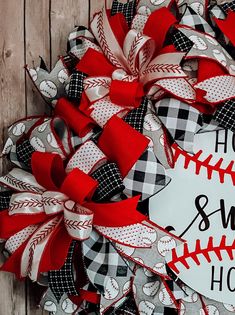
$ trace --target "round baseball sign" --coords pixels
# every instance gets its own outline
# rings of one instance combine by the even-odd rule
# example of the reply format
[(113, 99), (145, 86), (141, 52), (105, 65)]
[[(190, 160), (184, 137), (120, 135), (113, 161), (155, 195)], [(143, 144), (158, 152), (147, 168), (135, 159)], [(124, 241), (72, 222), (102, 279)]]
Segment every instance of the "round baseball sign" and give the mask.
[(175, 144), (173, 145), (175, 165), (173, 169), (166, 170), (171, 180), (167, 187), (152, 198), (150, 202), (150, 216), (153, 221), (184, 239), (186, 243), (171, 251), (166, 257), (169, 266), (182, 281), (198, 292), (212, 299), (225, 303), (233, 304), (235, 295), (235, 267), (234, 263), (235, 243), (235, 199), (234, 195), (235, 175), (234, 159), (235, 155), (235, 135), (230, 131), (220, 130), (196, 134), (194, 140), (194, 154), (188, 153)]

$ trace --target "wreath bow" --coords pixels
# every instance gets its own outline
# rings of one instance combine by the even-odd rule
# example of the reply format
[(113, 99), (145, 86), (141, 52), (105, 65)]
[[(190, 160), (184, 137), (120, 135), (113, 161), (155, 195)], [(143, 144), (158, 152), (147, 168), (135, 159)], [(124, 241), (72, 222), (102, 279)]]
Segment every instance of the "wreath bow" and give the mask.
[(102, 127), (106, 124), (109, 119), (114, 115), (122, 117), (130, 110), (140, 105), (142, 96), (146, 94), (151, 98), (155, 98), (158, 93), (164, 90), (174, 95), (178, 93), (174, 86), (176, 81), (166, 84), (170, 80), (177, 80), (177, 84), (184, 85), (189, 92), (187, 97), (191, 102), (195, 97), (195, 93), (192, 87), (187, 80), (187, 76), (179, 64), (186, 53), (181, 52), (177, 52), (171, 45), (168, 52), (161, 50), (166, 34), (169, 29), (176, 21), (172, 14), (166, 8), (162, 8), (156, 15), (163, 14), (166, 19), (164, 29), (159, 30), (162, 40), (159, 42), (153, 32), (155, 20), (151, 17), (145, 26), (143, 32), (132, 29), (128, 30), (120, 16), (114, 18), (108, 17), (106, 9), (98, 13), (94, 18), (91, 24), (92, 31), (99, 44), (103, 52), (98, 51), (93, 48), (89, 48), (81, 59), (77, 66), (77, 70), (85, 73), (89, 76), (84, 80), (84, 92), (89, 102), (84, 102), (84, 97), (80, 108)]
[[(3, 270), (15, 272), (20, 277), (30, 276), (31, 280), (36, 280), (40, 272), (57, 269), (61, 267), (65, 261), (68, 249), (72, 239), (84, 240), (89, 238), (91, 232), (94, 227), (108, 239), (113, 234), (112, 230), (116, 228), (125, 228), (132, 225), (139, 229), (142, 233), (149, 232), (150, 228), (141, 223), (146, 218), (136, 210), (139, 197), (131, 198), (123, 201), (112, 203), (94, 203), (91, 198), (98, 184), (94, 179), (77, 168), (73, 169), (67, 176), (65, 172), (62, 159), (58, 154), (35, 152), (32, 156), (32, 167), (34, 176), (21, 169), (14, 169), (0, 179), (2, 184), (19, 191), (11, 197), (9, 209), (1, 212), (1, 238), (8, 239), (6, 247), (12, 242), (18, 242), (18, 248), (2, 267)], [(149, 247), (151, 244), (145, 244), (138, 236), (135, 240), (129, 241), (115, 239), (115, 241), (134, 247)], [(50, 251), (51, 247), (57, 254), (56, 259)], [(14, 263), (18, 259), (19, 265)]]

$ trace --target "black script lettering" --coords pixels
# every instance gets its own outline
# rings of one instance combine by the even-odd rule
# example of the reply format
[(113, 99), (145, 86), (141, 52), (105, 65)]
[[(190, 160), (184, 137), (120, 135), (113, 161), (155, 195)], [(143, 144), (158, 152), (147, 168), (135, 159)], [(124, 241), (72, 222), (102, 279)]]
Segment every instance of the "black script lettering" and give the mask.
[(220, 268), (219, 279), (217, 280), (215, 280), (215, 266), (212, 266), (211, 284), (211, 288), (212, 292), (214, 289), (214, 284), (217, 283), (219, 284), (219, 291), (222, 291), (222, 287), (223, 273), (223, 269), (222, 265)]
[(217, 209), (211, 212), (206, 213), (205, 209), (208, 205), (209, 201), (208, 197), (203, 194), (198, 196), (195, 199), (195, 206), (198, 213), (197, 214), (193, 219), (186, 229), (183, 232), (180, 236), (181, 238), (188, 231), (199, 217), (201, 218), (201, 219), (198, 226), (199, 231), (203, 232), (204, 231), (208, 230), (210, 227), (210, 217), (215, 214), (219, 212), (220, 212), (221, 222), (222, 228), (226, 229), (230, 226), (231, 230), (235, 230), (235, 206), (232, 206), (228, 214), (226, 214), (225, 203), (224, 199), (220, 199), (220, 207)]
[[(199, 230), (202, 231), (208, 230), (210, 226), (210, 222), (208, 217), (209, 217), (205, 212), (204, 210), (208, 203), (208, 197), (205, 195), (200, 195), (196, 197), (195, 201), (195, 205), (198, 212), (198, 213), (202, 218), (201, 222), (199, 224)], [(204, 227), (202, 226), (204, 223)]]
[(227, 228), (229, 226), (229, 222), (230, 222), (230, 226), (232, 230), (235, 230), (235, 207), (233, 206), (231, 207), (226, 220), (226, 216), (225, 205), (223, 198), (222, 200), (221, 198), (220, 203), (221, 217), (223, 228)]

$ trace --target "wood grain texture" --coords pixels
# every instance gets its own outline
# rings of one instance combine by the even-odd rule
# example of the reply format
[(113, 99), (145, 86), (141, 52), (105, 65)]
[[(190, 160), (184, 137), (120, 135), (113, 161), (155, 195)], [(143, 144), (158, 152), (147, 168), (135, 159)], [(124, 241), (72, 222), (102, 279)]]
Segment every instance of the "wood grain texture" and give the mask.
[[(103, 8), (105, 4), (105, 0), (96, 1), (92, 0), (90, 0), (90, 20), (92, 20), (95, 13), (99, 11)], [(112, 0), (106, 0), (106, 5), (108, 9), (111, 8), (112, 2)]]
[(73, 29), (75, 25), (83, 25), (87, 26), (89, 22), (89, 0), (51, 0), (51, 47), (52, 65), (54, 65), (57, 60), (59, 55), (66, 54), (67, 43), (67, 39), (69, 32)]
[[(1, 108), (0, 123), (0, 149), (1, 151), (7, 134), (7, 127), (15, 121), (28, 115), (37, 114), (47, 111), (48, 107), (43, 100), (24, 71), (25, 64), (38, 66), (39, 62), (39, 55), (41, 55), (50, 69), (58, 59), (58, 55), (62, 55), (66, 53), (67, 41), (67, 37), (69, 33), (75, 25), (89, 25), (89, 21), (95, 12), (101, 9), (104, 3), (102, 0), (5, 0), (0, 0), (0, 47), (1, 51), (0, 58), (0, 104)], [(7, 273), (0, 273), (0, 281), (2, 290), (0, 292), (0, 315), (46, 315), (47, 313), (38, 308), (42, 290), (28, 280), (26, 283), (15, 280), (14, 276)], [(0, 173), (4, 173), (9, 167), (7, 161), (0, 156)], [(0, 255), (0, 264), (4, 258)], [(108, 0), (110, 7), (111, 0)]]
[[(34, 1), (36, 0), (25, 0), (25, 46), (26, 62), (30, 67), (34, 66), (37, 67), (40, 62), (39, 55), (43, 58), (49, 69), (51, 65), (50, 46), (50, 1), (46, 0)], [(48, 110), (48, 106), (43, 99), (39, 94), (28, 75), (26, 77), (26, 96), (27, 114), (28, 116), (34, 114), (34, 115), (41, 114)]]
[[(46, 0), (34, 1), (36, 0), (25, 0), (25, 53), (26, 63), (31, 67), (37, 67), (40, 62), (39, 55), (43, 58), (49, 69), (51, 68), (50, 39), (51, 34), (50, 31), (50, 1)], [(26, 75), (26, 106), (27, 116), (41, 114), (50, 110), (48, 106), (38, 92), (28, 75)], [(39, 309), (40, 295), (41, 291), (37, 285), (27, 281), (26, 286), (27, 299), (26, 300), (27, 314), (41, 315), (46, 314), (40, 307)]]
[[(1, 0), (0, 2), (2, 18), (0, 20), (0, 47), (1, 51), (0, 66), (0, 95), (1, 113), (0, 117), (1, 135), (1, 144), (0, 148), (2, 151), (3, 140), (6, 138), (7, 126), (21, 117), (24, 117), (26, 113), (25, 100), (25, 75), (23, 67), (25, 62), (24, 43), (24, 0), (13, 1), (15, 0)], [(1, 292), (0, 315), (21, 315), (26, 314), (25, 291), (25, 283), (15, 280), (14, 276), (1, 272), (0, 274)], [(1, 173), (6, 171), (6, 163), (1, 158), (0, 169)], [(1, 263), (3, 262), (3, 258), (1, 255)]]

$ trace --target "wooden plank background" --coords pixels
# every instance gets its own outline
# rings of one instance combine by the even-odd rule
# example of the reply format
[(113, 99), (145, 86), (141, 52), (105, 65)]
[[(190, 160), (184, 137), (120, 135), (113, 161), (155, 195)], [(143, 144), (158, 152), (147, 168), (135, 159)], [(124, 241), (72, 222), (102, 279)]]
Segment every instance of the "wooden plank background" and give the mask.
[[(24, 71), (24, 64), (30, 65), (39, 63), (39, 57), (41, 55), (51, 69), (60, 54), (64, 54), (66, 50), (66, 39), (69, 32), (73, 29), (74, 25), (88, 25), (90, 20), (95, 12), (103, 6), (104, 0), (0, 0), (0, 47), (1, 51), (0, 58), (0, 104), (1, 108), (0, 121), (0, 151), (6, 138), (6, 134), (7, 126), (15, 121), (28, 115), (34, 114), (45, 113), (46, 106)], [(41, 315), (46, 313), (37, 307), (40, 297), (37, 286), (33, 285), (29, 282), (18, 282), (11, 274), (0, 272), (0, 315)], [(0, 156), (0, 173), (6, 172), (8, 165), (6, 160)], [(1, 257), (1, 263), (4, 257)]]
[[(42, 56), (50, 69), (56, 61), (58, 55), (65, 53), (66, 47), (66, 37), (75, 25), (83, 24), (87, 26), (93, 15), (97, 11), (103, 6), (105, 0), (0, 0), (0, 47), (1, 51), (0, 58), (0, 106), (1, 110), (0, 119), (0, 150), (1, 152), (6, 135), (7, 126), (15, 121), (28, 115), (42, 113), (46, 111), (46, 106), (24, 71), (24, 64), (39, 64), (39, 56)], [(0, 273), (0, 315), (41, 315), (46, 313), (36, 307), (41, 296), (38, 293), (38, 287), (28, 282), (20, 282), (15, 280), (14, 276), (4, 273)], [(6, 160), (0, 156), (0, 174), (7, 170), (8, 164)], [(0, 263), (4, 260), (0, 255)], [(109, 7), (112, 1), (108, 0)], [(126, 0), (118, 0), (124, 2)]]

